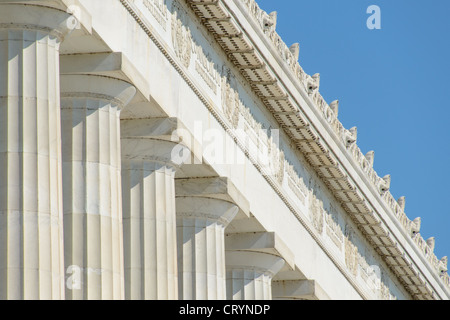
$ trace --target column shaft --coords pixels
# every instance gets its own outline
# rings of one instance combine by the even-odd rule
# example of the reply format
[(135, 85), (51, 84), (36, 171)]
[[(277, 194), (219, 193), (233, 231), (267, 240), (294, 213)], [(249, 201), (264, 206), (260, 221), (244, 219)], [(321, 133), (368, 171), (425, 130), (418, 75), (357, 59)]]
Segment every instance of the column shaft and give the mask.
[(147, 161), (123, 161), (123, 203), (125, 247), (125, 286), (126, 299), (139, 300), (148, 299), (152, 300), (163, 299), (176, 300), (178, 296), (177, 283), (176, 225), (175, 214), (175, 195), (174, 182), (175, 170), (169, 165), (156, 169), (155, 164)]
[(125, 254), (125, 289), (126, 299), (139, 300), (178, 300), (176, 223), (175, 194), (175, 173), (181, 165), (177, 157), (173, 156), (174, 150), (188, 152), (190, 151), (177, 141), (176, 136), (171, 134), (178, 128), (178, 120), (170, 118), (157, 118), (153, 119), (138, 119), (122, 121), (122, 150), (123, 168), (122, 172)]
[(32, 5), (8, 4), (0, 4), (0, 215), (0, 299), (64, 299), (64, 272), (62, 216), (62, 194), (59, 73), (59, 45), (66, 30), (64, 24), (69, 15), (59, 10)]
[(267, 274), (262, 270), (258, 270), (246, 268), (231, 268), (227, 270), (227, 300), (271, 300), (272, 298), (271, 286), (272, 276)]
[(117, 79), (95, 76), (79, 76), (63, 75), (61, 107), (62, 113), (64, 209), (65, 266), (79, 273), (73, 275), (71, 286), (66, 287), (66, 295), (68, 299), (124, 299), (124, 291), (122, 208), (121, 179), (120, 126), (120, 110), (134, 95), (135, 89), (129, 84)]
[(225, 252), (224, 237), (225, 228), (238, 212), (238, 207), (230, 202), (215, 199), (188, 197), (179, 197), (176, 202), (177, 210), (177, 228), (179, 288), (179, 298), (186, 300), (226, 300)]

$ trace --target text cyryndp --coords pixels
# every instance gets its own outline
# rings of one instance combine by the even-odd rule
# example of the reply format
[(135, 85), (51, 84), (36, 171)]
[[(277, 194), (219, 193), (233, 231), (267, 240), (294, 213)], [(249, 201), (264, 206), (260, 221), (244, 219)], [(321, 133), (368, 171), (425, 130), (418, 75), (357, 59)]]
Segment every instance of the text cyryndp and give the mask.
[(213, 314), (234, 315), (267, 315), (270, 309), (270, 305), (264, 305), (254, 304), (256, 305), (248, 304), (241, 305), (235, 304), (229, 304), (225, 305), (221, 308), (204, 306), (195, 306), (187, 304), (184, 306), (180, 307), (179, 312), (180, 315), (189, 315), (204, 316), (210, 318)]

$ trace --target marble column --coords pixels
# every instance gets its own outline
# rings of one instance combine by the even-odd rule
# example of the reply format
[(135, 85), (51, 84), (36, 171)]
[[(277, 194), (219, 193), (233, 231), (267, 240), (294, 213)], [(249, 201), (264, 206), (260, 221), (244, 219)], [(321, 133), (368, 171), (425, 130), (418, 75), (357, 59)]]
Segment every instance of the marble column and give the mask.
[(129, 83), (115, 78), (91, 75), (61, 75), (61, 106), (63, 154), (64, 217), (65, 267), (72, 272), (70, 285), (66, 288), (66, 299), (124, 299), (123, 239), (122, 220), (120, 118), (120, 111), (136, 93), (136, 89)]
[(60, 128), (59, 51), (60, 43), (69, 31), (67, 21), (70, 15), (62, 11), (39, 5), (0, 2), (0, 299), (64, 299), (64, 272), (62, 216), (61, 137)]
[(226, 300), (225, 250), (224, 239), (224, 231), (226, 227), (236, 215), (239, 209), (235, 204), (224, 200), (200, 197), (176, 197), (177, 219), (178, 268), (179, 290), (179, 298), (186, 300)]
[(178, 143), (162, 137), (170, 137), (172, 132), (176, 129), (176, 122), (171, 119), (138, 119), (122, 121), (122, 160), (123, 206), (124, 240), (125, 256), (125, 298), (132, 300), (178, 300), (176, 224), (175, 195), (175, 174), (181, 164), (178, 157), (171, 153), (188, 152), (190, 151)]
[(272, 300), (272, 279), (276, 273), (278, 273), (286, 262), (278, 256), (266, 253), (247, 251), (226, 251), (227, 295), (227, 300)]

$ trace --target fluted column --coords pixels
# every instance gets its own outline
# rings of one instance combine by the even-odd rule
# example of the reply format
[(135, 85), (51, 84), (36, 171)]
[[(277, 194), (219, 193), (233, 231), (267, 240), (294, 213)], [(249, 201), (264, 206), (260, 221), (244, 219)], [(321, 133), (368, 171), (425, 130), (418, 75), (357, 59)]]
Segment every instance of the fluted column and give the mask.
[(169, 138), (176, 124), (172, 119), (143, 119), (122, 121), (122, 159), (123, 207), (125, 262), (125, 293), (126, 299), (137, 300), (176, 300), (178, 296), (176, 227), (175, 194), (175, 173), (181, 163), (172, 153), (180, 147), (187, 152), (189, 151), (175, 141), (164, 140), (153, 131), (155, 127), (159, 130), (164, 127)]
[(59, 70), (59, 49), (60, 43), (69, 30), (66, 21), (70, 17), (66, 12), (37, 5), (13, 4), (2, 1), (0, 5), (0, 299), (64, 299), (64, 274), (63, 251), (61, 153)]
[(235, 204), (224, 200), (200, 197), (177, 197), (176, 201), (177, 215), (177, 225), (179, 297), (185, 300), (226, 300), (226, 285), (224, 232), (225, 228), (235, 216), (239, 209)]
[(285, 262), (282, 258), (271, 254), (259, 252), (245, 251), (226, 251), (227, 285), (227, 300), (272, 300), (272, 278), (284, 266)]
[(123, 243), (122, 218), (120, 124), (120, 111), (135, 94), (136, 89), (128, 83), (114, 78), (90, 75), (61, 75), (61, 101), (62, 123), (64, 202), (64, 219), (65, 265), (79, 271), (80, 281), (66, 288), (66, 299), (124, 299)]
[(327, 294), (316, 281), (312, 280), (302, 279), (298, 279), (296, 280), (293, 279), (289, 280), (285, 280), (273, 281), (272, 285), (273, 297), (274, 300), (330, 300), (330, 298)]

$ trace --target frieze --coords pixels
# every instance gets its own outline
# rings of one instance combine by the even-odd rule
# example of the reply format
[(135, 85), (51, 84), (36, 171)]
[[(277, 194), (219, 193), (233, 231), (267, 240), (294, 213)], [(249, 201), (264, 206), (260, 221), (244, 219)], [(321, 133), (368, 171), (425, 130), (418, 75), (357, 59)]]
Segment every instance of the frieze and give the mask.
[(167, 31), (167, 27), (169, 16), (166, 0), (132, 0), (133, 4), (143, 12), (149, 12), (153, 18), (157, 21), (164, 31)]
[(314, 226), (316, 230), (319, 234), (322, 234), (324, 225), (323, 218), (323, 213), (324, 211), (323, 206), (323, 202), (315, 195), (317, 194), (312, 193), (310, 197), (310, 206), (311, 218)]
[(285, 169), (285, 157), (284, 153), (279, 147), (279, 137), (275, 134), (276, 130), (270, 131), (263, 129), (263, 125), (255, 119), (250, 110), (244, 103), (240, 97), (238, 92), (235, 88), (234, 80), (229, 69), (224, 66), (221, 84), (222, 92), (222, 112), (233, 129), (244, 132), (244, 138), (247, 149), (253, 153), (254, 158), (259, 159), (259, 164), (263, 166), (269, 175), (273, 176), (276, 181), (280, 184), (283, 182)]
[(329, 212), (325, 212), (325, 218), (327, 229), (326, 227), (326, 232), (328, 236), (336, 246), (339, 250), (342, 250), (343, 242), (344, 235), (340, 225), (339, 224), (337, 211), (335, 210), (333, 206), (330, 205), (330, 207)]
[(345, 242), (345, 262), (348, 269), (353, 276), (356, 277), (358, 272), (358, 249), (353, 243), (350, 238), (350, 235), (347, 235), (344, 240)]
[(380, 298), (383, 300), (398, 300), (396, 296), (391, 293), (388, 286), (382, 281), (380, 283)]
[(230, 81), (227, 77), (229, 77), (229, 71), (227, 70), (224, 72), (226, 73), (222, 78), (222, 111), (225, 116), (233, 128), (236, 129), (238, 126), (239, 121), (240, 105), (240, 101), (238, 92), (232, 87)]
[[(382, 299), (380, 294), (382, 282), (382, 271), (378, 265), (369, 265), (365, 257), (358, 251), (358, 260), (359, 274), (364, 282), (375, 295)], [(384, 290), (388, 292), (390, 296), (390, 291), (387, 285)]]
[(270, 159), (270, 166), (271, 164), (270, 172), (272, 172), (277, 182), (281, 185), (283, 181), (284, 177), (285, 169), (284, 171), (285, 165), (285, 157), (284, 152), (279, 149), (275, 142), (274, 142), (272, 137), (269, 138), (269, 144), (268, 142), (269, 149), (268, 153), (271, 158)]
[(217, 88), (221, 85), (221, 74), (217, 70), (217, 66), (214, 62), (209, 55), (204, 52), (204, 48), (193, 39), (192, 47), (195, 58), (196, 56), (195, 69), (215, 95), (219, 92)]
[(288, 186), (289, 188), (300, 201), (304, 206), (306, 203), (306, 199), (308, 194), (308, 190), (303, 179), (303, 177), (300, 177), (298, 173), (295, 170), (294, 166), (288, 163), (286, 163), (286, 172), (288, 179)]
[(215, 94), (217, 94), (217, 86), (209, 76), (205, 70), (199, 62), (200, 61), (196, 61), (195, 64), (195, 69), (208, 86), (213, 92)]
[(177, 1), (174, 1), (172, 7), (172, 19), (171, 23), (172, 29), (172, 42), (175, 53), (185, 68), (189, 68), (191, 62), (192, 54), (192, 44), (193, 42), (191, 32), (187, 25), (188, 21), (187, 18), (187, 14), (185, 11)]
[(217, 66), (205, 51), (204, 47), (199, 43), (196, 40), (193, 36), (188, 24), (187, 13), (177, 1), (174, 1), (172, 5), (172, 41), (175, 53), (185, 67), (189, 68), (192, 59), (195, 58), (195, 70), (215, 95), (217, 95), (221, 79), (221, 75), (217, 70)]
[(358, 252), (358, 259), (359, 273), (364, 282), (365, 282), (373, 289), (377, 289), (378, 287), (375, 277), (377, 276), (375, 271), (373, 267), (368, 264), (366, 258)]

